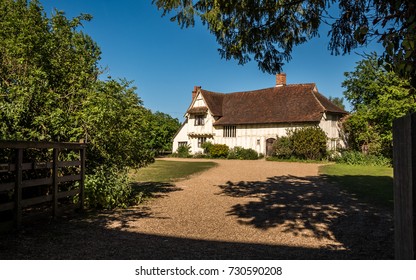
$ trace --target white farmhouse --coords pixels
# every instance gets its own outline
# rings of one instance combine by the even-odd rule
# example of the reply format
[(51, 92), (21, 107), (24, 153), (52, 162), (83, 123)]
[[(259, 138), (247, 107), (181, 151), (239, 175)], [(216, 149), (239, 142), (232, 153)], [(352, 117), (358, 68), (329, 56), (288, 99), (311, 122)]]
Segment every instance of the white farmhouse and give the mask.
[(308, 126), (319, 126), (325, 131), (328, 137), (328, 149), (346, 146), (341, 136), (339, 120), (348, 113), (337, 106), (321, 94), (314, 83), (302, 84), (286, 84), (286, 74), (276, 74), (276, 87), (250, 91), (229, 93), (227, 94), (211, 92), (196, 86), (192, 94), (192, 101), (185, 115), (185, 120), (182, 126), (174, 138), (173, 151), (182, 145), (190, 145), (192, 154), (203, 152), (201, 145), (208, 140), (215, 144), (225, 144), (231, 148), (237, 146), (254, 149), (259, 153), (270, 155), (272, 151), (272, 146), (277, 137), (285, 136), (288, 130)]

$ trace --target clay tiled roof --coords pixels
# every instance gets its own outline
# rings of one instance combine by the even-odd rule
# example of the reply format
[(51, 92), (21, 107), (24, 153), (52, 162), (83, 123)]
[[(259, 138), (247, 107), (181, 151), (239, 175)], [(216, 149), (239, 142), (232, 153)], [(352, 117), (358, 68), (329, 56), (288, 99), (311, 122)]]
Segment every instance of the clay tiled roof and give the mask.
[(261, 124), (276, 123), (320, 122), (324, 112), (328, 112), (343, 115), (347, 114), (347, 112), (338, 107), (322, 95), (316, 89), (315, 84), (295, 84), (263, 89), (254, 91), (238, 92), (226, 94), (216, 93), (201, 89), (200, 91), (211, 113), (219, 119), (213, 125)]

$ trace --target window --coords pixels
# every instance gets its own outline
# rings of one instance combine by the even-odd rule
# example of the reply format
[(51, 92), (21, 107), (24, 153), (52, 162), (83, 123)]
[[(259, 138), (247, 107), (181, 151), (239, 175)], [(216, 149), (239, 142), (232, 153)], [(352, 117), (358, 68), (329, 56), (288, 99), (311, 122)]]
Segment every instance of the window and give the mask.
[(187, 146), (187, 141), (181, 141), (179, 142), (178, 143), (178, 147)]
[(236, 126), (224, 126), (223, 131), (223, 137), (236, 137)]
[(203, 143), (207, 142), (206, 141), (206, 137), (199, 137), (198, 140), (198, 147), (201, 148)]
[(203, 126), (204, 124), (204, 119), (205, 119), (204, 115), (196, 115), (195, 118), (195, 126)]

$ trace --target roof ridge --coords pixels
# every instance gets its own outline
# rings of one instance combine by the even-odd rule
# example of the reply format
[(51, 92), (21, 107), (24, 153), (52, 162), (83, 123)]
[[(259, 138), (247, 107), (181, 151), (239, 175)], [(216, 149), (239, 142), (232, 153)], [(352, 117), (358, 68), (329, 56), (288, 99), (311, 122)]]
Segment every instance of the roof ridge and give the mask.
[(312, 90), (311, 93), (318, 104), (322, 107), (324, 113), (325, 111), (326, 113), (327, 109), (325, 107), (320, 101), (315, 94), (316, 93), (320, 94), (321, 95), (316, 89), (316, 91)]
[(226, 92), (228, 93), (210, 91), (202, 88), (199, 90), (209, 93), (211, 93), (223, 95), (227, 95), (241, 93), (245, 93), (258, 92), (266, 90), (269, 90), (277, 88), (293, 87), (298, 86), (311, 86), (316, 87), (316, 83), (312, 83), (306, 83), (288, 84), (283, 86), (277, 87), (276, 86), (258, 89), (241, 91)]
[(285, 85), (286, 87), (289, 86), (304, 86), (309, 85), (307, 86), (311, 85), (316, 86), (316, 83), (312, 82), (310, 83), (303, 83), (289, 84)]
[[(327, 97), (318, 91), (315, 92), (318, 94), (319, 94), (319, 96), (328, 102), (332, 105), (335, 106), (336, 109), (339, 109), (336, 111), (343, 113), (349, 113), (344, 109), (343, 109), (334, 103)], [(325, 105), (324, 107), (326, 111), (333, 112), (333, 110), (328, 110), (328, 108), (325, 108)], [(318, 100), (322, 105), (321, 100), (320, 102), (318, 98)], [(315, 95), (315, 94), (313, 95), (317, 98)]]

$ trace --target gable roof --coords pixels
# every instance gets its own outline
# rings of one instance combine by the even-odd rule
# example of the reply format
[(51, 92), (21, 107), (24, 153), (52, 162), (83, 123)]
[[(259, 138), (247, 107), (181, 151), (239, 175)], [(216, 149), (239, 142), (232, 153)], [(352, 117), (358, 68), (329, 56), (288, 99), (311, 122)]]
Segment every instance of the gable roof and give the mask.
[(299, 84), (287, 85), (251, 91), (228, 93), (230, 94), (217, 93), (201, 89), (199, 90), (209, 110), (214, 117), (218, 117), (214, 124), (215, 125), (259, 124), (278, 123), (319, 122), (325, 112), (343, 115), (348, 114), (346, 111), (338, 107), (316, 90), (315, 84)]

